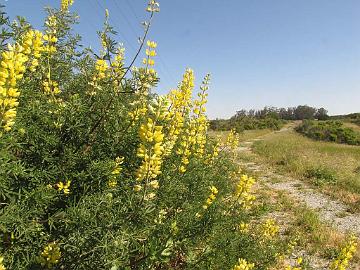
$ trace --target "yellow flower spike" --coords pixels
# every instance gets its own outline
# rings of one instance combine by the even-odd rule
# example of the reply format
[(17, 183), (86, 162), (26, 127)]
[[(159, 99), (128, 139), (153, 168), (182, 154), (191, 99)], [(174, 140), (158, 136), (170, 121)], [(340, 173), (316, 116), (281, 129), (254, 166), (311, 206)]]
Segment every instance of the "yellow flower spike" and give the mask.
[(69, 8), (72, 4), (73, 6), (74, 0), (61, 0), (61, 11), (68, 11)]
[[(139, 131), (139, 135), (141, 142), (137, 152), (137, 156), (143, 158), (143, 162), (136, 172), (136, 177), (137, 181), (143, 181), (147, 182), (149, 180), (154, 179), (161, 174), (161, 168), (163, 161), (164, 147), (163, 143), (164, 139), (163, 126), (157, 125), (157, 121), (166, 119), (167, 111), (168, 110), (164, 110), (164, 103), (166, 106), (166, 97), (159, 96), (156, 100), (154, 106), (149, 109), (149, 115), (154, 114), (154, 120), (150, 117), (141, 125)], [(157, 182), (152, 182), (154, 186), (153, 189), (157, 187)]]
[(146, 9), (146, 11), (151, 12), (158, 12), (160, 11), (159, 4), (156, 0), (149, 0), (148, 5)]
[(2, 51), (0, 66), (1, 64), (0, 73), (0, 105), (1, 103), (0, 112), (0, 129), (4, 129), (6, 131), (10, 131), (15, 123), (16, 113), (16, 108), (18, 105), (17, 97), (19, 97), (20, 93), (16, 86), (17, 86), (18, 80), (22, 79), (23, 75), (26, 70), (26, 63), (29, 59), (28, 55), (31, 51), (31, 46), (28, 44), (32, 44), (32, 36), (34, 32), (28, 32), (31, 34), (26, 34), (22, 41), (22, 44), (8, 45), (8, 50), (3, 52)]
[[(241, 204), (244, 209), (249, 209), (256, 198), (252, 193), (251, 190), (253, 186), (255, 183), (255, 179), (246, 175), (241, 175), (238, 184), (236, 185), (235, 192), (236, 200)], [(237, 177), (237, 175), (241, 173), (241, 169), (240, 171), (231, 176), (233, 177)]]
[(237, 148), (239, 144), (239, 140), (238, 135), (233, 128), (229, 133), (226, 141), (226, 147), (228, 147), (233, 151)]
[(218, 192), (217, 188), (215, 186), (211, 186), (213, 187), (210, 187), (211, 193), (205, 201), (202, 207), (203, 207), (204, 210), (207, 210), (209, 206), (213, 203), (216, 198), (216, 195)]

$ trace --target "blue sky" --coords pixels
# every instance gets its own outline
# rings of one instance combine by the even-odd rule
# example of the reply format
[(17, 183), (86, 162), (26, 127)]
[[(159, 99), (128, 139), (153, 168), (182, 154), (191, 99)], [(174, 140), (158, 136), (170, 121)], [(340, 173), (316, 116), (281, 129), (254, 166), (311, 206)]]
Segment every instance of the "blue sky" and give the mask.
[[(202, 0), (159, 0), (161, 12), (156, 15), (149, 37), (158, 42), (158, 55), (156, 65), (161, 81), (157, 91), (163, 93), (176, 86), (187, 66), (194, 69), (198, 84), (207, 72), (211, 72), (212, 78), (209, 94), (208, 114), (210, 118), (230, 117), (239, 109), (261, 108), (267, 105), (286, 107), (304, 104), (328, 108), (330, 115), (360, 111), (360, 1), (356, 0)], [(102, 25), (105, 7), (110, 10), (111, 22), (119, 33), (119, 39), (125, 44), (128, 60), (133, 56), (137, 45), (137, 37), (143, 33), (140, 23), (149, 14), (145, 12), (146, 0), (76, 0), (73, 9), (80, 15), (80, 23), (74, 29), (83, 36), (83, 45), (98, 48), (96, 32)], [(13, 19), (15, 15), (25, 16), (36, 28), (41, 27), (45, 14), (42, 8), (47, 5), (57, 6), (59, 1), (51, 0), (0, 0), (6, 7), (7, 12)]]

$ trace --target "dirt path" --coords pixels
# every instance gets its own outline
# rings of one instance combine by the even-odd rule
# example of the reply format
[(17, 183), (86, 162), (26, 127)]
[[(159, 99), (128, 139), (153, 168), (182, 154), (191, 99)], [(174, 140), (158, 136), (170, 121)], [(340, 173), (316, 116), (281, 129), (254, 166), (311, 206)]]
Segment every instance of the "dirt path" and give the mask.
[[(258, 173), (260, 182), (269, 188), (279, 191), (283, 191), (289, 194), (292, 198), (305, 205), (309, 208), (316, 211), (319, 214), (320, 220), (333, 226), (339, 231), (343, 233), (347, 232), (351, 232), (360, 237), (360, 214), (347, 212), (347, 208), (345, 204), (332, 198), (331, 197), (321, 193), (307, 184), (300, 180), (285, 176), (269, 170), (266, 165), (254, 162), (241, 162), (241, 165), (248, 170)], [(238, 150), (241, 153), (253, 154), (252, 149), (253, 142), (263, 139), (259, 137), (242, 143)], [(290, 126), (276, 132), (284, 132), (294, 127)]]

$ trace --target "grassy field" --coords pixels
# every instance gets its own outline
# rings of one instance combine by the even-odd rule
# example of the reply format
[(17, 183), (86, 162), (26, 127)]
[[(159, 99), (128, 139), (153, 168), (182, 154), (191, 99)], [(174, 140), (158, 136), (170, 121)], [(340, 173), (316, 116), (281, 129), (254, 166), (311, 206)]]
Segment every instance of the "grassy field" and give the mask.
[(314, 141), (296, 133), (290, 129), (289, 131), (268, 134), (262, 138), (265, 139), (254, 143), (254, 152), (264, 161), (272, 165), (282, 172), (287, 173), (298, 178), (307, 180), (322, 191), (335, 197), (348, 204), (351, 211), (360, 211), (360, 146), (352, 146), (326, 142)]
[[(267, 129), (262, 129), (260, 130), (246, 130), (239, 134), (239, 141), (242, 142), (257, 138), (273, 132), (273, 130)], [(209, 134), (212, 137), (219, 137), (221, 140), (221, 142), (225, 142), (226, 139), (229, 132), (230, 131), (210, 131)]]

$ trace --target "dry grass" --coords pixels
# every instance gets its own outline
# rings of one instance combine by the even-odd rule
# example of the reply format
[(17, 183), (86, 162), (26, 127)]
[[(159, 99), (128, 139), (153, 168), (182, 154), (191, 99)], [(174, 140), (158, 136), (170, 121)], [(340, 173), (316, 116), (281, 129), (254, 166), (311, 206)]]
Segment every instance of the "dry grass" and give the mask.
[[(239, 141), (242, 142), (257, 138), (273, 132), (272, 130), (266, 129), (262, 129), (260, 130), (247, 130), (239, 134)], [(225, 142), (229, 131), (209, 131), (209, 135), (212, 137), (220, 137), (222, 142)]]
[(254, 150), (262, 159), (284, 172), (300, 178), (306, 178), (310, 176), (309, 181), (324, 192), (330, 194), (348, 204), (355, 210), (360, 210), (360, 147), (326, 142), (313, 141), (298, 134), (293, 131), (288, 131), (284, 132), (265, 135), (262, 141), (255, 142), (254, 146)]
[(356, 124), (348, 122), (344, 122), (344, 126), (351, 128), (356, 131), (360, 133), (360, 126)]
[[(304, 252), (305, 259), (311, 257), (313, 262), (325, 262), (325, 266), (333, 259), (334, 255), (345, 242), (347, 236), (321, 221), (317, 213), (301, 204), (296, 201), (285, 192), (272, 190), (260, 185), (257, 190), (258, 199), (263, 204), (267, 205), (266, 207), (269, 211), (268, 216), (273, 217), (282, 228), (281, 233), (283, 237), (288, 237), (295, 240), (298, 245), (296, 249)], [(360, 245), (351, 263), (353, 266), (360, 263)], [(294, 250), (294, 254), (299, 253)]]

